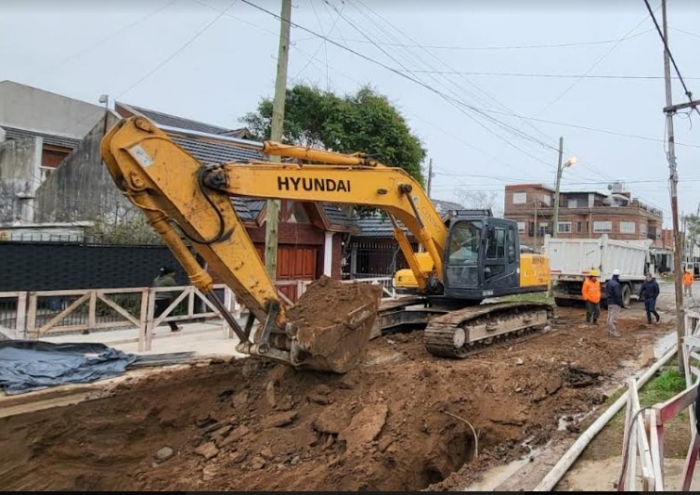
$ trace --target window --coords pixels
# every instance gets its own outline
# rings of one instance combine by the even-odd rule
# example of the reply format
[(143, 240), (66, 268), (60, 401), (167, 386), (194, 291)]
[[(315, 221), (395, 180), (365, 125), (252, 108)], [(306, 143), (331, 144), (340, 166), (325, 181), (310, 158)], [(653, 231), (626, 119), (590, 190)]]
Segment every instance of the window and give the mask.
[(636, 231), (636, 226), (635, 222), (624, 221), (620, 221), (620, 233), (627, 234), (634, 234)]
[(518, 232), (520, 233), (524, 233), (526, 230), (526, 222), (519, 222), (517, 223), (518, 227)]
[(525, 192), (514, 192), (513, 195), (513, 204), (525, 204), (527, 200), (527, 193)]
[(542, 199), (543, 203), (547, 206), (551, 206), (552, 199), (551, 196), (547, 195), (544, 195)]
[(639, 228), (640, 226), (640, 233), (642, 236), (646, 236), (647, 234), (647, 224), (643, 223), (640, 223)]
[(571, 233), (571, 222), (559, 222), (558, 225), (557, 232), (560, 233)]
[(501, 228), (495, 228), (493, 238), (489, 240), (487, 252), (487, 259), (505, 259), (505, 229)]
[(516, 262), (516, 239), (517, 235), (513, 227), (510, 227), (508, 231), (507, 247), (508, 263), (511, 264)]
[(612, 222), (610, 221), (594, 221), (593, 224), (593, 231), (596, 233), (607, 233), (612, 232)]
[(567, 202), (567, 207), (570, 208), (576, 208), (578, 207), (578, 203), (577, 199), (569, 199)]
[(577, 232), (580, 233), (582, 232), (583, 224), (583, 222), (577, 222)]
[(463, 221), (457, 223), (451, 231), (450, 248), (448, 263), (452, 265), (464, 265), (478, 262), (479, 245), (481, 222), (473, 222)]

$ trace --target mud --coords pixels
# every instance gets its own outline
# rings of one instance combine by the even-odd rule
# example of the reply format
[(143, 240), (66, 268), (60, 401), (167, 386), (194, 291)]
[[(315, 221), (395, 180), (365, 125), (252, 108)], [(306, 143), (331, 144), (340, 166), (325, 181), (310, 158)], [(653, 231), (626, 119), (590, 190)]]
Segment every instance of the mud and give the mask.
[(366, 349), (373, 326), (376, 319), (382, 292), (381, 285), (359, 284), (345, 284), (324, 276), (310, 284), (295, 306), (288, 311), (288, 316), (297, 328), (296, 339), (303, 350), (297, 358), (304, 361), (304, 368), (344, 373), (355, 367)]
[[(620, 320), (621, 339), (606, 338), (604, 327), (592, 328), (580, 325), (581, 310), (559, 308), (552, 332), (489, 346), (465, 360), (441, 360), (424, 351), (421, 332), (384, 337), (371, 341), (358, 366), (344, 375), (295, 371), (287, 366), (246, 359), (153, 376), (137, 384), (121, 386), (112, 397), (0, 420), (0, 486), (8, 490), (414, 490), (428, 487), (438, 490), (463, 487), (487, 467), (512, 460), (556, 435), (559, 418), (589, 411), (605, 399), (603, 391), (623, 362), (636, 359), (658, 336), (671, 330), (669, 324), (646, 327), (637, 320)], [(478, 453), (472, 427), (478, 439)]]

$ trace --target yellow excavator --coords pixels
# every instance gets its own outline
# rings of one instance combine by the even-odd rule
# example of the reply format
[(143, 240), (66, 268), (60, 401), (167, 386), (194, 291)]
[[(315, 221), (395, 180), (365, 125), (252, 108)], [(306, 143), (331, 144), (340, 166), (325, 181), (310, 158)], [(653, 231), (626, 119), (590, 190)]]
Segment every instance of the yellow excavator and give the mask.
[[(293, 162), (239, 162), (204, 165), (174, 142), (167, 132), (142, 116), (120, 120), (102, 139), (101, 155), (118, 188), (144, 214), (188, 274), (192, 284), (212, 302), (240, 339), (236, 350), (247, 355), (282, 362), (300, 369), (312, 369), (343, 373), (354, 367), (368, 342), (372, 325), (384, 328), (407, 324), (425, 324), (424, 341), (427, 351), (442, 357), (465, 358), (473, 347), (547, 326), (554, 310), (551, 304), (536, 302), (480, 303), (487, 298), (547, 290), (549, 273), (545, 257), (534, 257), (522, 265), (516, 222), (487, 216), (454, 214), (446, 224), (419, 184), (400, 168), (383, 165), (363, 154), (344, 154), (270, 142), (249, 144), (267, 155), (291, 158)], [(395, 236), (412, 272), (418, 294), (381, 306), (368, 304), (360, 305), (334, 325), (310, 333), (288, 317), (288, 311), (231, 202), (232, 196), (359, 205), (383, 209), (393, 223)], [(211, 275), (200, 265), (184, 239), (234, 292), (239, 302), (249, 309), (249, 317), (243, 328), (216, 297)], [(426, 252), (416, 253), (400, 224), (405, 226)], [(167, 129), (171, 135), (187, 131)], [(210, 136), (200, 138), (214, 142), (218, 137)]]

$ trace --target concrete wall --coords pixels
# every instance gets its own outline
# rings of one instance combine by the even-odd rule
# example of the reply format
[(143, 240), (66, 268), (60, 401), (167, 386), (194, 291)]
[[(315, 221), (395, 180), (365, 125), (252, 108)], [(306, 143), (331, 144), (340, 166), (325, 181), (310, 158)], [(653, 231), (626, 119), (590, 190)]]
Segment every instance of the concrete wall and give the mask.
[[(102, 119), (97, 122), (80, 144), (37, 190), (36, 210), (37, 208), (36, 222), (59, 222), (92, 221), (101, 218), (120, 221), (129, 215), (139, 213), (120, 193), (102, 160), (99, 147), (104, 134), (104, 114)], [(117, 118), (111, 112), (108, 116), (108, 129), (117, 122)]]
[(22, 220), (31, 222), (34, 218), (34, 195), (39, 183), (42, 146), (42, 138), (27, 138), (29, 139), (7, 141), (0, 143), (0, 225), (12, 223), (17, 220)]
[(39, 132), (82, 139), (104, 115), (105, 111), (103, 107), (91, 104), (46, 91), (10, 81), (1, 81), (0, 86), (0, 124)]

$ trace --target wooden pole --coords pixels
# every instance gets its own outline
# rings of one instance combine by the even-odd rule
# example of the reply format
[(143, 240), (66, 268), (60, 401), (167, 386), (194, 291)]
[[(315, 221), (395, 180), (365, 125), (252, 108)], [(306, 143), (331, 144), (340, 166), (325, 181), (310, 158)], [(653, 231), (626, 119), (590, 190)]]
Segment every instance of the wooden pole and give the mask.
[[(677, 192), (678, 177), (676, 164), (675, 147), (675, 142), (672, 111), (666, 111), (666, 121), (668, 145), (667, 157), (669, 165), (669, 173), (673, 233), (674, 245), (674, 279), (676, 310), (676, 322), (677, 344), (680, 350), (684, 334), (684, 314), (682, 284), (681, 280), (682, 274), (682, 244), (679, 226)], [(668, 32), (666, 0), (662, 0), (662, 16), (664, 43), (664, 61), (666, 108), (672, 107), (672, 97), (670, 63), (670, 56), (668, 48)], [(679, 372), (684, 375), (683, 354), (679, 352), (677, 361)]]
[[(276, 80), (270, 139), (277, 142), (282, 142), (286, 92), (290, 33), (291, 0), (282, 0), (280, 36), (279, 43)], [(274, 282), (277, 278), (277, 262), (278, 232), (280, 200), (268, 200), (267, 204), (265, 240), (265, 263), (267, 272)], [(271, 162), (280, 162), (279, 156), (271, 156)]]

